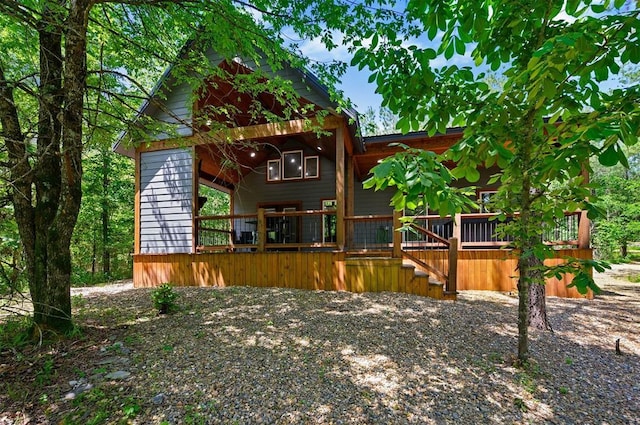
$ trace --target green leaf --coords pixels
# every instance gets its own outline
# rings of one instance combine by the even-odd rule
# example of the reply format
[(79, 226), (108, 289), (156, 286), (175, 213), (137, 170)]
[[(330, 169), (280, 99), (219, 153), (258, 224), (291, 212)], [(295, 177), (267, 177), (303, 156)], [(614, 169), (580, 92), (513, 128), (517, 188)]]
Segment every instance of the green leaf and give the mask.
[(615, 145), (611, 145), (604, 151), (599, 154), (598, 159), (600, 163), (605, 166), (613, 166), (618, 163), (619, 159), (619, 154), (617, 150)]
[(543, 93), (546, 98), (550, 99), (554, 97), (556, 93), (556, 87), (553, 81), (549, 79), (545, 79), (543, 85)]
[(444, 54), (445, 58), (448, 60), (452, 58), (454, 54), (454, 43), (451, 41), (446, 48)]
[(455, 47), (456, 53), (460, 55), (464, 55), (465, 51), (465, 43), (459, 38), (454, 38), (455, 43)]
[(466, 170), (465, 177), (467, 181), (472, 183), (478, 181), (480, 177), (480, 173), (477, 169), (472, 167), (468, 167)]
[(382, 179), (388, 177), (392, 171), (393, 165), (391, 161), (384, 161), (379, 164), (375, 166), (372, 170), (376, 179)]

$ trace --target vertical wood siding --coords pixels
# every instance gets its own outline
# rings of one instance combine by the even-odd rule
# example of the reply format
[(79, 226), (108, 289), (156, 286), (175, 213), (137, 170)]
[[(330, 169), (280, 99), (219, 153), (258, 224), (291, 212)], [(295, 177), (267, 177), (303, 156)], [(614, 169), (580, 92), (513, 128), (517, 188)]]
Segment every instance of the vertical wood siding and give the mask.
[[(388, 291), (427, 296), (438, 299), (444, 298), (442, 285), (429, 284), (427, 276), (416, 276), (413, 268), (403, 266), (402, 260), (386, 258), (349, 258), (342, 252), (243, 252), (237, 253), (138, 255), (134, 257), (134, 286), (139, 287), (152, 287), (167, 282), (183, 286), (237, 286), (280, 287), (313, 290), (344, 290), (354, 292), (371, 292)], [(515, 293), (515, 258), (504, 251), (494, 250), (460, 251), (458, 290), (491, 290)], [(561, 281), (550, 279), (547, 284), (547, 296), (582, 297), (574, 288), (566, 289), (570, 276)], [(549, 266), (564, 261), (561, 257), (591, 258), (591, 250), (566, 250), (557, 252), (557, 257), (548, 261)]]
[[(508, 251), (502, 250), (460, 250), (458, 254), (458, 271), (457, 290), (489, 290), (507, 292), (517, 292), (517, 281), (519, 274), (516, 269), (518, 259)], [(560, 280), (553, 278), (547, 279), (546, 288), (546, 295), (571, 298), (584, 298), (575, 288), (567, 288), (573, 279), (573, 275), (566, 275)], [(545, 261), (545, 265), (551, 266), (561, 264), (566, 256), (583, 259), (592, 259), (592, 253), (591, 249), (567, 249), (554, 251), (555, 257)], [(589, 292), (587, 298), (592, 298), (593, 294)]]
[(255, 252), (251, 253), (181, 254), (161, 255), (137, 255), (134, 260), (134, 283), (136, 287), (152, 287), (167, 282), (182, 286), (238, 286), (277, 287), (313, 290), (364, 292), (374, 292), (385, 291), (402, 292), (442, 299), (443, 294), (441, 285), (430, 285), (428, 279), (415, 276), (412, 268), (403, 267), (401, 259), (347, 259), (343, 252)]
[(141, 153), (140, 166), (140, 253), (191, 253), (192, 241), (192, 160), (191, 152), (180, 149), (172, 149), (159, 151)]

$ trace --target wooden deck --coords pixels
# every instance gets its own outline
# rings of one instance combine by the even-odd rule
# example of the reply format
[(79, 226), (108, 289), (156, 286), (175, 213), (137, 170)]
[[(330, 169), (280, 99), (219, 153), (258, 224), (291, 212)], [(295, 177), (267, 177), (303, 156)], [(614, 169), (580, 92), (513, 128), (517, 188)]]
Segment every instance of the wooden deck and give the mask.
[[(134, 256), (134, 286), (139, 287), (150, 287), (166, 282), (184, 286), (240, 286), (277, 287), (313, 290), (341, 290), (355, 292), (370, 292), (387, 291), (421, 295), (439, 299), (456, 297), (444, 293), (442, 285), (430, 283), (427, 275), (409, 266), (400, 258), (372, 257), (350, 257), (344, 252), (229, 252), (189, 254), (142, 254)], [(515, 292), (517, 283), (516, 260), (508, 251), (498, 250), (459, 250), (457, 286), (458, 290), (488, 290)], [(550, 279), (546, 286), (548, 296), (583, 297), (573, 288), (565, 288), (571, 279), (568, 275), (564, 280)], [(563, 257), (591, 258), (591, 250), (587, 249), (556, 250), (556, 258), (547, 261), (549, 265), (561, 262)], [(437, 255), (435, 251), (421, 251), (419, 256)]]

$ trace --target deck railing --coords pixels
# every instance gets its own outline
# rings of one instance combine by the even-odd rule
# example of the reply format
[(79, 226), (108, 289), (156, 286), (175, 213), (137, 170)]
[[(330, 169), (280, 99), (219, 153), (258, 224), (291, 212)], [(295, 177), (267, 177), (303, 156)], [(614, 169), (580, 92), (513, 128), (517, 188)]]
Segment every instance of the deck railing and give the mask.
[[(241, 248), (263, 249), (316, 248), (336, 248), (336, 212), (329, 210), (320, 210), (268, 212), (262, 209), (253, 214), (202, 216), (196, 218), (198, 250), (229, 250)], [(499, 235), (496, 230), (500, 224), (495, 213), (475, 213), (443, 217), (436, 215), (415, 216), (413, 224), (444, 240), (456, 237), (459, 241), (460, 249), (476, 248), (495, 248), (508, 245), (513, 239), (508, 235)], [(392, 215), (345, 216), (345, 248), (349, 251), (394, 251), (394, 230), (398, 227), (394, 223)], [(554, 226), (545, 228), (543, 235), (545, 243), (560, 247), (573, 247), (581, 245), (580, 237), (583, 217), (582, 212), (566, 213)], [(429, 249), (442, 249), (438, 242), (430, 239), (415, 229), (403, 233), (401, 240), (401, 248), (406, 250)]]
[(196, 247), (198, 251), (232, 250), (277, 250), (303, 248), (336, 248), (336, 240), (335, 211), (317, 211), (313, 210), (277, 212), (267, 212), (260, 208), (257, 214), (246, 214), (201, 216), (196, 218), (197, 229), (197, 242)]
[[(469, 214), (459, 214), (453, 217), (449, 216), (429, 215), (413, 217), (415, 223), (445, 239), (455, 237), (459, 239), (461, 249), (470, 248), (496, 248), (508, 245), (514, 240), (510, 235), (498, 234), (498, 226), (503, 223), (497, 220), (498, 213), (471, 213)], [(543, 240), (546, 244), (564, 247), (574, 247), (580, 245), (580, 225), (583, 215), (579, 212), (566, 213), (562, 218), (557, 219), (554, 226), (545, 227), (543, 234)], [(507, 218), (505, 222), (510, 222), (513, 218)]]
[(451, 237), (447, 226), (435, 219), (430, 222), (424, 217), (415, 217), (403, 233), (402, 256), (407, 258), (445, 284), (445, 292), (456, 293), (457, 267), (457, 256), (458, 242), (456, 238)]
[(349, 251), (392, 251), (393, 247), (394, 225), (392, 215), (369, 215), (365, 216), (345, 216), (346, 230), (346, 249)]

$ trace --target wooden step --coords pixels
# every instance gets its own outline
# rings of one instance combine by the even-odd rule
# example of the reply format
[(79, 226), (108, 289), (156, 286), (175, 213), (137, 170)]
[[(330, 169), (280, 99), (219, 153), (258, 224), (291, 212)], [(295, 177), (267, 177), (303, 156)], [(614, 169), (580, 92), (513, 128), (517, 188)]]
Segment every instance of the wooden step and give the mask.
[(371, 251), (362, 250), (360, 251), (347, 251), (345, 254), (346, 258), (359, 258), (363, 257), (370, 258), (390, 258), (390, 251), (375, 251), (371, 250)]

